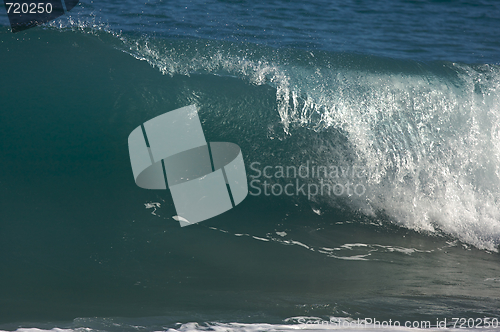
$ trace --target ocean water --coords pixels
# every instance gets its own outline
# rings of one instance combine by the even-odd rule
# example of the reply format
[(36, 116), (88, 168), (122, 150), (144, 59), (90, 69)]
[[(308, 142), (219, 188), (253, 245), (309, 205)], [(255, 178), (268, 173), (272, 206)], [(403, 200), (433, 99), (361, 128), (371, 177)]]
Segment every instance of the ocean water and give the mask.
[[(495, 1), (379, 1), (310, 2), (268, 1), (84, 1), (54, 22), (13, 34), (4, 11), (0, 15), (0, 331), (239, 331), (339, 330), (390, 331), (499, 330), (500, 311), (500, 5)], [(153, 117), (194, 103), (207, 141), (233, 142), (241, 147), (250, 192), (243, 202), (229, 211), (195, 225), (180, 228), (169, 190), (145, 190), (134, 184), (127, 139), (132, 130)]]

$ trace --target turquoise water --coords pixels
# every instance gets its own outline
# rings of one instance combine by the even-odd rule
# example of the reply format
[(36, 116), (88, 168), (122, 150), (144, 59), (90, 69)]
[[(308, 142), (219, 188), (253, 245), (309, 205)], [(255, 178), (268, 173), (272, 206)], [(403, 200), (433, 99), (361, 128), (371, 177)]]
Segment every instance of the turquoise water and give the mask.
[[(375, 318), (381, 321), (432, 321), (457, 318), (499, 318), (500, 272), (498, 246), (500, 242), (499, 177), (500, 82), (497, 8), (494, 3), (475, 5), (469, 3), (405, 2), (373, 8), (361, 1), (343, 6), (271, 2), (267, 5), (239, 2), (126, 4), (82, 2), (65, 17), (53, 23), (14, 34), (4, 25), (0, 31), (0, 101), (0, 238), (0, 330), (27, 328), (104, 331), (283, 330), (304, 327), (303, 322)], [(180, 228), (169, 191), (143, 190), (134, 184), (126, 139), (134, 128), (157, 115), (195, 103), (207, 141), (232, 142), (242, 147), (250, 193), (235, 209), (196, 225)], [(326, 183), (353, 190), (327, 194), (313, 191)], [(278, 174), (280, 168), (308, 169), (307, 176)], [(290, 184), (293, 194), (275, 194)], [(328, 167), (328, 174), (319, 172), (318, 167)], [(425, 21), (428, 27), (411, 24)]]

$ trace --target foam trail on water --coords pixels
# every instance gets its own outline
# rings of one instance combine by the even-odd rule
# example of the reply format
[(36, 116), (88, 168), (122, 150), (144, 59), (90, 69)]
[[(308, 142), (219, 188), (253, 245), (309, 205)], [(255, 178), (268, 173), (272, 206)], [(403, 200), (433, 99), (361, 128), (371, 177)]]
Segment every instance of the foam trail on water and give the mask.
[[(317, 317), (293, 317), (287, 320), (293, 324), (246, 323), (235, 323), (237, 322), (225, 323), (211, 322), (202, 324), (194, 322), (180, 324), (179, 322), (178, 327), (172, 328), (154, 329), (155, 332), (197, 332), (204, 331), (227, 332), (278, 332), (301, 331), (365, 331), (369, 332), (382, 331), (400, 332), (417, 331), (428, 331), (432, 332), (441, 331), (454, 331), (454, 328), (437, 327), (425, 328), (397, 326), (388, 326), (388, 322), (384, 322), (387, 326), (381, 326), (382, 322), (378, 325), (366, 324), (364, 320), (357, 321), (349, 318), (341, 318), (331, 317), (330, 320), (322, 320)], [(78, 332), (83, 331), (94, 332), (108, 332), (106, 330), (81, 327), (76, 329), (56, 328), (51, 329), (27, 328), (19, 328), (14, 332)], [(154, 331), (142, 326), (120, 326), (129, 330), (133, 330)], [(461, 328), (460, 331), (471, 331), (476, 330), (469, 328)], [(420, 321), (414, 321), (420, 325)]]

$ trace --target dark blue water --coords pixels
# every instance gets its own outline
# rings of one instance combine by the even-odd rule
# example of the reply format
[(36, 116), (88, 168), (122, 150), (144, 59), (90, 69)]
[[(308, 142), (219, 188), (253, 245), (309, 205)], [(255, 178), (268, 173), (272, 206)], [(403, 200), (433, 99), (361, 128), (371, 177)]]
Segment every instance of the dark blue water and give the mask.
[[(471, 2), (401, 1), (324, 3), (219, 1), (205, 2), (82, 2), (67, 15), (47, 25), (12, 34), (4, 14), (0, 15), (0, 251), (0, 330), (28, 328), (104, 331), (213, 330), (254, 331), (314, 328), (303, 322), (331, 322), (371, 318), (404, 322), (445, 320), (473, 318), (476, 323), (500, 318), (499, 304), (500, 184), (500, 6), (494, 1)], [(129, 132), (154, 116), (195, 103), (207, 142), (231, 142), (241, 146), (250, 193), (236, 208), (193, 226), (180, 228), (170, 191), (140, 189), (134, 182), (127, 143)], [(326, 184), (346, 189), (336, 193), (321, 193), (314, 190)], [(307, 176), (279, 174), (286, 168), (308, 169)], [(289, 185), (292, 195), (278, 191)]]
[(500, 46), (498, 35), (500, 31), (500, 7), (495, 1), (376, 1), (344, 1), (340, 2), (324, 1), (301, 2), (296, 1), (149, 1), (139, 4), (133, 1), (118, 1), (94, 2), (83, 1), (77, 11), (72, 11), (70, 17), (74, 20), (90, 21), (88, 16), (95, 17), (95, 22), (107, 24), (114, 30), (147, 35), (257, 43), (268, 46), (378, 55), (392, 58), (424, 61), (439, 60), (458, 62), (495, 64), (499, 62), (498, 50)]

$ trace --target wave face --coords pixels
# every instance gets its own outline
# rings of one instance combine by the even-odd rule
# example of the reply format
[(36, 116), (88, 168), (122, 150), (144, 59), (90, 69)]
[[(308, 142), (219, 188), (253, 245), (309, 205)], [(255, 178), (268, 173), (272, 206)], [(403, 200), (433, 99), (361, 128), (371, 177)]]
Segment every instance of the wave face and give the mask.
[[(440, 232), (482, 249), (496, 251), (500, 240), (500, 211), (497, 204), (500, 197), (500, 126), (500, 67), (495, 65), (469, 65), (445, 62), (424, 63), (355, 55), (260, 48), (250, 45), (245, 49), (231, 43), (174, 41), (168, 42), (150, 39), (124, 40), (123, 48), (138, 59), (145, 60), (166, 75), (212, 74), (232, 76), (254, 85), (267, 85), (276, 90), (275, 102), (283, 134), (277, 134), (284, 142), (297, 134), (309, 148), (305, 155), (290, 146), (285, 158), (274, 161), (281, 165), (288, 165), (287, 158), (301, 158), (317, 165), (336, 165), (345, 169), (364, 169), (377, 170), (360, 181), (366, 189), (366, 195), (349, 197), (347, 205), (371, 216), (382, 214), (398, 225), (419, 231)], [(257, 119), (257, 115), (242, 126), (252, 126)], [(323, 200), (323, 204), (336, 204), (334, 201)], [(262, 160), (263, 164), (270, 165), (271, 160)]]
[[(452, 314), (498, 315), (498, 246), (500, 242), (499, 188), (500, 184), (500, 66), (471, 64), (405, 61), (365, 55), (275, 48), (221, 41), (165, 39), (110, 33), (77, 25), (62, 29), (40, 29), (14, 35), (4, 30), (0, 35), (4, 52), (0, 53), (0, 63), (8, 80), (1, 81), (0, 146), (4, 159), (0, 165), (3, 223), (0, 256), (9, 272), (0, 288), (6, 312), (0, 313), (1, 321), (66, 320), (78, 317), (161, 316), (174, 312), (190, 313), (181, 317), (183, 322), (207, 322), (219, 313), (229, 313), (225, 322), (258, 323), (259, 319), (279, 325), (287, 317), (314, 315), (320, 316), (392, 318), (396, 313), (408, 319)], [(134, 128), (159, 114), (196, 103), (207, 141), (233, 142), (242, 148), (251, 193), (240, 205), (223, 215), (183, 229), (171, 218), (176, 214), (169, 192), (141, 190), (133, 181), (126, 139)], [(208, 315), (196, 320), (198, 311)]]

